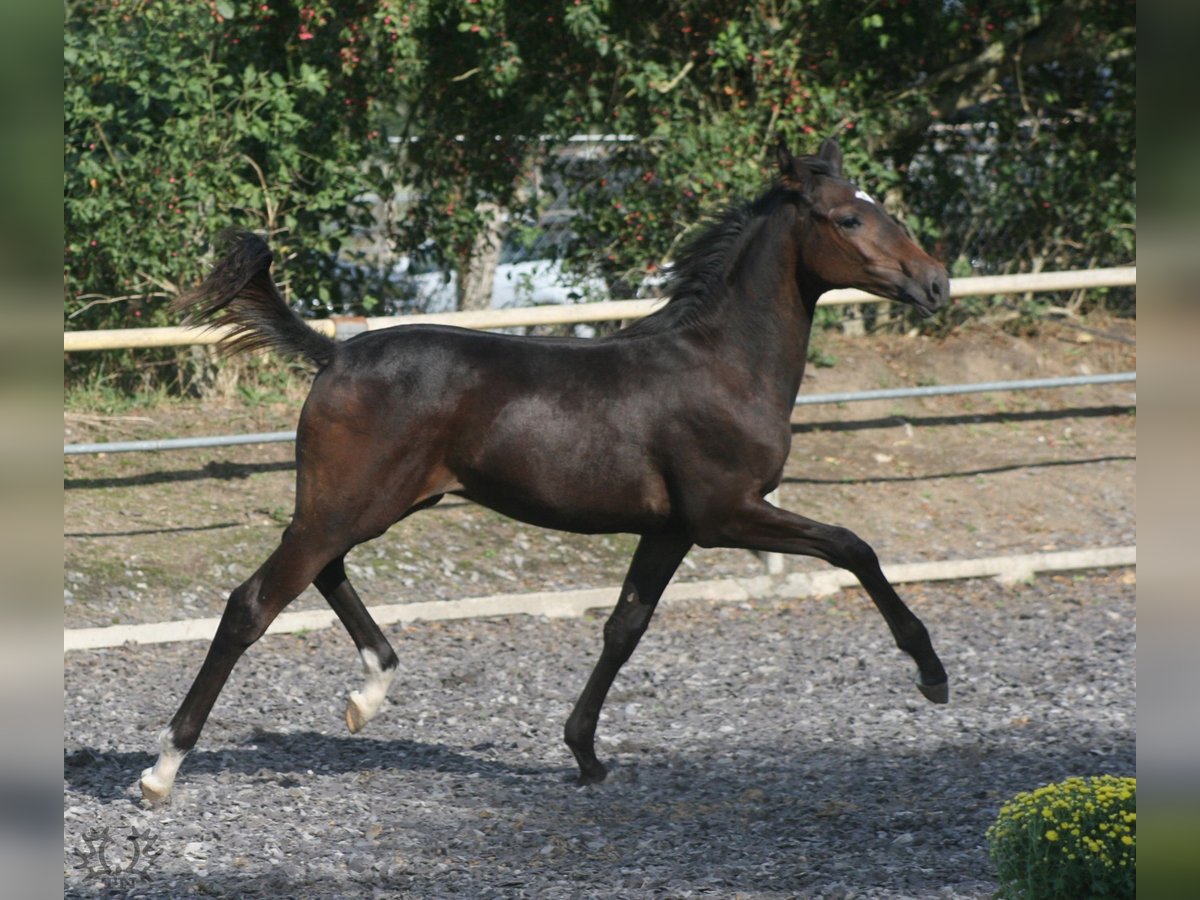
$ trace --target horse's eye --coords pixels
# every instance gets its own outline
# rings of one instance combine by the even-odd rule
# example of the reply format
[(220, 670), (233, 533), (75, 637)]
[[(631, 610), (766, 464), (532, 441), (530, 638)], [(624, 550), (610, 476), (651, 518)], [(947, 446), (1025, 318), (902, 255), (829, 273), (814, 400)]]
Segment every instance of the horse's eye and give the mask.
[(860, 227), (862, 224), (862, 220), (856, 215), (848, 215), (836, 220), (839, 227), (846, 229), (854, 229)]

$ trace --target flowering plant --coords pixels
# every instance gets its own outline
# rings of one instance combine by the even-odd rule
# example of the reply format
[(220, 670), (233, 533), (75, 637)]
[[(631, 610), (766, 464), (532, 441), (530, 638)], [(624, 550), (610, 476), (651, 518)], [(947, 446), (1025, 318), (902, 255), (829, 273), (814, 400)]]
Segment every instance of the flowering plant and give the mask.
[(997, 896), (1007, 898), (1131, 898), (1135, 896), (1136, 871), (1136, 778), (1105, 775), (1087, 778), (1076, 777), (1018, 794), (1001, 808), (997, 820), (987, 831), (991, 859), (997, 870), (1000, 883)]

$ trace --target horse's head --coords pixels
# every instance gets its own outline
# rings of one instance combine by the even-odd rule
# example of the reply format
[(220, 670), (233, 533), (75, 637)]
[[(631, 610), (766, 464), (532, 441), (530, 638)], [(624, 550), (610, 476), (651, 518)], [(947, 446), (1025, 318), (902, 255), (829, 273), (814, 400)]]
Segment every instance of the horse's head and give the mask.
[(909, 235), (878, 203), (842, 176), (842, 153), (835, 139), (827, 137), (816, 156), (793, 156), (781, 138), (777, 151), (782, 186), (799, 193), (802, 203), (799, 239), (800, 267), (821, 288), (856, 288), (914, 306), (924, 316), (930, 315), (948, 300), (949, 282), (945, 267), (926, 254)]

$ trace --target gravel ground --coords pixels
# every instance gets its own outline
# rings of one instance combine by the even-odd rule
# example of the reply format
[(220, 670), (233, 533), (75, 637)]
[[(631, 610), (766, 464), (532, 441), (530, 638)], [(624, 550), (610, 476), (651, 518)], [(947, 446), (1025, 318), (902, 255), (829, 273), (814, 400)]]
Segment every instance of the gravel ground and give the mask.
[[(359, 678), (352, 644), (341, 630), (265, 638), (238, 666), (165, 808), (144, 808), (133, 783), (198, 666), (205, 647), (191, 643), (70, 653), (65, 659), (64, 882), (66, 896), (505, 897), (989, 897), (994, 886), (983, 837), (1000, 804), (1013, 794), (1072, 774), (1135, 773), (1135, 588), (1132, 570), (1040, 578), (1012, 588), (985, 581), (909, 586), (902, 592), (930, 630), (951, 676), (951, 704), (928, 705), (911, 685), (912, 668), (861, 591), (847, 591), (821, 600), (665, 605), (611, 693), (599, 731), (599, 751), (614, 766), (606, 784), (582, 788), (570, 783), (574, 765), (561, 739), (563, 723), (599, 649), (600, 618), (550, 620), (527, 617), (425, 624), (389, 629), (404, 665), (377, 720), (353, 738), (341, 725), (342, 695)], [(115, 843), (104, 855), (113, 876), (93, 877), (101, 867), (86, 838), (106, 830)], [(159, 854), (133, 863), (131, 828)]]

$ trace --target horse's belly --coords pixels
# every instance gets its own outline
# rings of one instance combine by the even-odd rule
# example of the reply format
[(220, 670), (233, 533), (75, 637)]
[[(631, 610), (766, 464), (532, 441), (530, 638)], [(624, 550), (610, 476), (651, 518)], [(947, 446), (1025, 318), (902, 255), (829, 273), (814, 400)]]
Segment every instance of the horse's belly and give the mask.
[(661, 530), (671, 517), (671, 504), (664, 481), (648, 465), (622, 469), (613, 465), (577, 465), (560, 459), (550, 466), (533, 456), (525, 456), (522, 464), (507, 465), (504, 471), (478, 471), (460, 476), (464, 495), (509, 517), (542, 527), (584, 533), (646, 533)]
[(619, 532), (644, 533), (661, 529), (671, 517), (671, 505), (654, 438), (654, 417), (646, 408), (646, 394), (610, 397), (590, 396), (586, 390), (538, 391), (501, 399), (500, 390), (489, 415), (472, 429), (460, 431), (447, 460), (467, 496), (510, 517), (541, 526), (584, 533)]
[[(492, 503), (485, 500), (477, 501), (517, 521), (548, 529), (585, 534), (604, 534), (619, 533), (642, 534), (662, 532), (669, 520), (669, 516), (654, 513), (644, 509), (603, 509), (593, 508), (565, 509), (561, 507), (528, 502), (508, 503)], [(467, 493), (473, 499), (479, 499)]]

